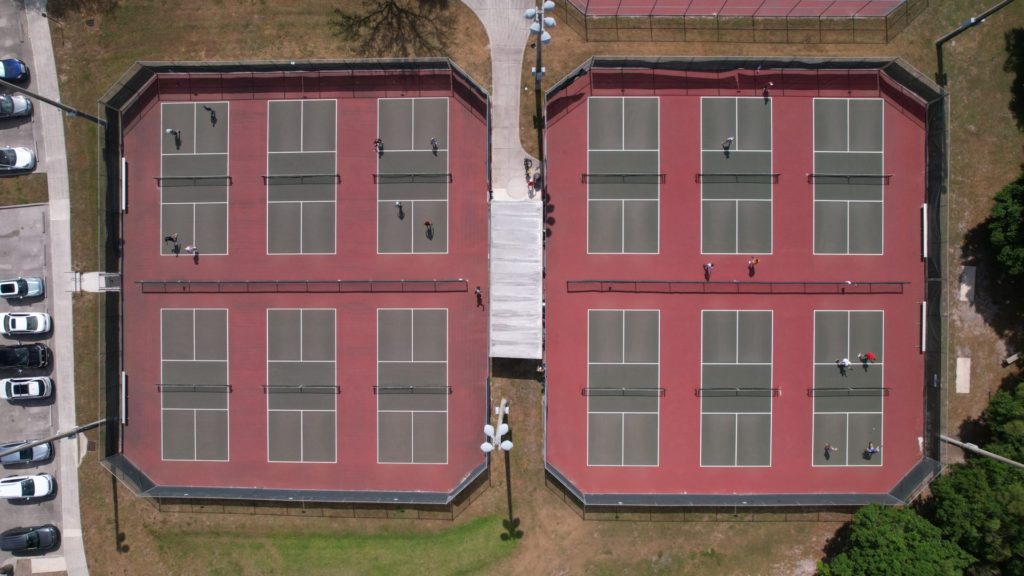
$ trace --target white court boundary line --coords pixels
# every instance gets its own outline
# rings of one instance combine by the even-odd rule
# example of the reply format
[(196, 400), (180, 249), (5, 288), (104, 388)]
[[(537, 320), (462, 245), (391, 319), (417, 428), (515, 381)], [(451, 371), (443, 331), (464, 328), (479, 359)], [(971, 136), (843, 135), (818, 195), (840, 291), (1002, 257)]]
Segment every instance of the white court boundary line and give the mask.
[[(882, 200), (818, 200), (817, 195), (817, 185), (815, 181), (812, 185), (812, 255), (843, 256), (885, 256), (885, 185), (881, 185)], [(812, 170), (817, 173), (817, 157), (818, 153), (816, 139), (816, 113), (818, 101), (846, 101), (846, 150), (832, 151), (819, 151), (823, 153), (836, 153), (877, 154), (881, 155), (882, 164), (881, 171), (885, 175), (885, 101), (881, 98), (842, 98), (814, 97), (812, 108)], [(864, 253), (850, 252), (850, 205), (855, 203), (882, 203), (883, 207), (880, 226), (881, 236), (881, 253)], [(856, 151), (850, 150), (850, 103), (854, 101), (877, 101), (880, 106), (879, 113), (881, 128), (881, 151)], [(817, 236), (816, 205), (820, 202), (846, 203), (846, 252), (817, 252)]]
[[(660, 467), (660, 455), (661, 397), (657, 396), (657, 409), (652, 412), (620, 411), (590, 411), (590, 396), (587, 396), (587, 405), (586, 438), (587, 450), (586, 467), (603, 468), (655, 468)], [(660, 388), (661, 380), (660, 358), (661, 340), (661, 309), (587, 309), (587, 338), (586, 343), (588, 364), (586, 388), (590, 388), (589, 373), (589, 365), (616, 365), (620, 366), (631, 365), (657, 365), (657, 382)], [(625, 328), (627, 312), (655, 312), (658, 322), (658, 344), (657, 348), (658, 362), (625, 362), (626, 337)], [(623, 361), (619, 363), (603, 362), (590, 362), (590, 321), (593, 312), (617, 312), (621, 314), (622, 324), (622, 348), (621, 353)], [(636, 415), (656, 415), (657, 419), (655, 446), (656, 461), (652, 464), (625, 464), (625, 414)], [(590, 456), (590, 414), (620, 415), (620, 464), (592, 464)]]
[[(338, 184), (333, 185), (334, 200), (270, 200), (270, 184), (268, 180), (263, 186), (266, 196), (265, 244), (267, 256), (328, 256), (337, 254), (338, 214)], [(270, 157), (275, 154), (328, 154), (333, 153), (334, 165), (333, 173), (337, 174), (338, 157), (338, 136), (337, 132), (338, 116), (337, 99), (267, 99), (266, 118), (267, 128), (266, 145), (265, 174), (270, 174)], [(304, 150), (304, 122), (305, 106), (306, 102), (332, 102), (334, 106), (333, 118), (335, 150)], [(271, 228), (270, 204), (299, 204), (299, 252), (271, 252), (270, 246)], [(331, 212), (333, 217), (332, 251), (328, 252), (305, 252), (304, 247), (303, 221), (307, 204), (322, 204), (331, 203), (335, 205)], [(271, 133), (271, 105), (275, 103), (297, 103), (300, 110), (299, 150), (285, 151), (270, 151)]]
[[(662, 184), (657, 184), (657, 198), (651, 199), (592, 199), (590, 193), (590, 182), (586, 183), (586, 223), (587, 255), (660, 255), (661, 222)], [(587, 141), (588, 145), (586, 165), (586, 171), (590, 174), (590, 152), (657, 152), (657, 174), (661, 169), (660, 140), (661, 136), (660, 123), (661, 119), (660, 96), (589, 96), (587, 103)], [(624, 149), (626, 124), (625, 103), (627, 99), (638, 100), (643, 99), (656, 101), (657, 109), (655, 122), (658, 132), (657, 137), (659, 145), (658, 149)], [(622, 106), (620, 140), (621, 149), (590, 149), (590, 101), (595, 99), (606, 100), (620, 100)], [(652, 252), (636, 252), (626, 251), (626, 202), (636, 203), (645, 202), (657, 202), (656, 224), (657, 228), (656, 241), (656, 250)], [(590, 244), (590, 202), (620, 203), (620, 250), (615, 252), (599, 252), (591, 251)]]
[[(230, 101), (220, 101), (161, 102), (160, 119), (160, 147), (161, 155), (160, 178), (164, 177), (164, 156), (178, 156), (223, 155), (227, 157), (226, 161), (227, 171), (230, 172)], [(227, 106), (228, 127), (226, 131), (226, 151), (222, 153), (196, 153), (197, 139), (193, 136), (192, 154), (172, 154), (164, 153), (163, 148), (164, 123), (163, 119), (164, 107), (169, 105), (180, 106), (186, 106), (192, 104), (193, 118), (193, 135), (198, 131), (198, 115), (197, 108), (205, 104), (222, 104)], [(158, 255), (162, 257), (178, 257), (173, 253), (164, 254), (163, 249), (165, 245), (164, 238), (166, 234), (163, 223), (163, 205), (192, 205), (192, 234), (196, 237), (196, 206), (202, 204), (222, 204), (226, 206), (224, 229), (225, 233), (224, 252), (201, 252), (205, 256), (225, 256), (230, 254), (230, 186), (225, 185), (225, 200), (221, 202), (204, 201), (200, 202), (164, 202), (163, 186), (158, 184), (160, 200), (159, 221), (159, 236)]]
[[(770, 182), (770, 196), (766, 199), (704, 199), (704, 185), (703, 180), (700, 184), (701, 209), (700, 213), (701, 255), (735, 255), (739, 254), (770, 255), (774, 254), (774, 194), (775, 184)], [(734, 236), (735, 252), (710, 252), (704, 250), (704, 223), (703, 216), (705, 203), (733, 203), (735, 231)], [(767, 251), (758, 252), (750, 251), (740, 251), (740, 202), (746, 203), (757, 202), (770, 202), (769, 223), (769, 246)], [(764, 97), (742, 97), (701, 96), (700, 101), (700, 108), (701, 128), (699, 137), (700, 141), (700, 170), (703, 174), (703, 153), (721, 151), (720, 149), (705, 149), (703, 140), (704, 126), (703, 104), (706, 99), (723, 100), (734, 100), (734, 119), (733, 134), (739, 136), (739, 99), (763, 101)], [(769, 96), (769, 134), (771, 149), (766, 150), (756, 149), (743, 149), (737, 148), (731, 152), (743, 152), (768, 153), (771, 165), (770, 173), (774, 173), (774, 112), (773, 99)]]
[[(380, 386), (380, 364), (439, 363), (446, 364), (445, 377), (445, 386), (450, 388), (450, 353), (449, 328), (450, 316), (448, 308), (377, 308), (376, 317), (376, 384)], [(375, 398), (377, 406), (376, 431), (375, 441), (377, 445), (376, 454), (377, 464), (420, 465), (445, 465), (449, 463), (450, 427), (450, 394), (446, 393), (445, 398), (446, 402), (444, 411), (436, 410), (384, 410), (380, 408), (381, 395), (377, 393)], [(445, 311), (445, 361), (416, 361), (415, 356), (415, 311)], [(380, 315), (382, 311), (407, 311), (410, 315), (410, 361), (380, 361)], [(417, 412), (428, 413), (445, 413), (445, 462), (417, 462), (415, 452), (415, 416)], [(410, 415), (410, 432), (409, 445), (410, 461), (381, 461), (380, 456), (380, 413), (397, 413)]]
[[(774, 396), (769, 396), (769, 412), (705, 412), (704, 407), (704, 396), (700, 398), (700, 410), (701, 420), (698, 440), (699, 468), (767, 468), (772, 466), (773, 454), (774, 404)], [(736, 314), (735, 339), (736, 362), (731, 364), (727, 363), (707, 363), (707, 365), (762, 366), (769, 366), (769, 389), (774, 388), (774, 310), (762, 309), (701, 309), (700, 384), (703, 390), (704, 372), (704, 320), (707, 313), (719, 313), (728, 312)], [(704, 414), (719, 415), (734, 415), (734, 442), (733, 465), (724, 464), (706, 465), (703, 462), (703, 443), (704, 429), (703, 418)], [(739, 362), (740, 338), (740, 314), (745, 312), (758, 314), (769, 313), (771, 339), (769, 345), (769, 352), (773, 362), (766, 363)], [(739, 415), (762, 415), (770, 414), (768, 430), (769, 445), (768, 464), (744, 465), (738, 464), (739, 454)]]
[[(884, 428), (885, 396), (880, 396), (881, 410), (877, 412), (817, 412), (816, 407), (817, 402), (816, 397), (812, 397), (811, 423), (811, 468), (832, 468), (841, 466), (870, 468), (884, 466), (884, 456), (881, 451), (876, 455), (879, 459), (879, 464), (849, 464), (849, 457), (850, 452), (849, 443), (849, 418), (851, 414), (873, 415), (877, 414), (881, 415), (878, 446), (882, 446), (884, 442)], [(819, 450), (814, 442), (816, 427), (815, 422), (817, 414), (843, 416), (845, 420), (844, 443), (843, 451), (845, 464), (814, 464), (815, 456)], [(882, 317), (882, 355), (883, 361), (874, 364), (882, 368), (882, 388), (885, 388), (885, 373), (884, 369), (885, 313), (884, 309), (875, 310), (861, 309), (854, 310), (822, 309), (815, 309), (813, 314), (811, 382), (813, 387), (817, 389), (816, 376), (816, 366), (834, 366), (836, 362), (817, 362), (817, 340), (816, 336), (818, 313), (847, 313), (847, 328), (846, 343), (847, 353), (850, 354), (850, 337), (851, 313), (880, 313)]]
[[(450, 253), (450, 246), (454, 224), (451, 219), (452, 183), (445, 183), (445, 200), (400, 199), (380, 200), (380, 182), (375, 184), (377, 207), (375, 216), (377, 236), (376, 247), (377, 255), (446, 255)], [(415, 242), (417, 230), (415, 210), (417, 202), (445, 202), (445, 251), (415, 251)], [(410, 224), (409, 251), (403, 252), (381, 251), (380, 230), (380, 219), (383, 205), (391, 204), (395, 202), (410, 203)], [(445, 117), (443, 142), (444, 148), (438, 147), (438, 151), (445, 151), (445, 172), (450, 174), (451, 166), (450, 133), (451, 115), (450, 98), (446, 96), (434, 96), (432, 97), (419, 97), (377, 98), (377, 138), (381, 132), (381, 103), (385, 101), (398, 101), (407, 100), (411, 101), (410, 132), (410, 146), (414, 146), (416, 139), (415, 131), (416, 127), (415, 119), (416, 103), (420, 101), (435, 100), (443, 100), (445, 105)], [(430, 149), (390, 149), (385, 142), (385, 154), (389, 152), (419, 153), (424, 152), (434, 154)], [(376, 167), (374, 173), (379, 175), (381, 155), (374, 151)]]
[[(307, 363), (332, 364), (334, 371), (334, 384), (338, 387), (337, 358), (337, 308), (266, 308), (265, 313), (265, 332), (266, 384), (270, 387), (270, 363)], [(338, 462), (338, 417), (337, 413), (338, 393), (333, 394), (334, 404), (333, 409), (279, 409), (270, 407), (272, 392), (268, 386), (265, 393), (266, 401), (266, 456), (268, 464), (329, 464)], [(304, 416), (306, 412), (334, 412), (334, 460), (305, 460)], [(314, 312), (331, 312), (333, 322), (332, 336), (334, 337), (332, 349), (335, 360), (304, 360), (304, 336), (303, 332), (304, 314), (306, 310)], [(299, 434), (300, 460), (273, 460), (270, 453), (271, 439), (271, 429), (270, 412), (299, 412)], [(271, 360), (270, 355), (271, 312), (298, 312), (299, 318), (299, 360)]]
[[(160, 414), (161, 462), (229, 462), (231, 453), (230, 446), (231, 415), (230, 410), (230, 393), (225, 390), (225, 408), (164, 408), (164, 392), (161, 388), (159, 392), (160, 398)], [(198, 440), (197, 413), (201, 411), (216, 412), (225, 412), (226, 418), (226, 444), (225, 449), (227, 457), (223, 459), (200, 459), (166, 458), (164, 450), (164, 422), (163, 417), (165, 411), (193, 411), (193, 455), (198, 455)], [(187, 312), (192, 312), (192, 323), (193, 333), (192, 337), (193, 355), (191, 362), (225, 362), (225, 382), (230, 388), (230, 371), (229, 310), (225, 308), (160, 308), (160, 383), (163, 384), (164, 376), (163, 339), (164, 311)], [(225, 337), (225, 360), (196, 360), (196, 311), (223, 311), (225, 321), (224, 325)], [(188, 362), (189, 360), (172, 360), (165, 361), (182, 362)]]

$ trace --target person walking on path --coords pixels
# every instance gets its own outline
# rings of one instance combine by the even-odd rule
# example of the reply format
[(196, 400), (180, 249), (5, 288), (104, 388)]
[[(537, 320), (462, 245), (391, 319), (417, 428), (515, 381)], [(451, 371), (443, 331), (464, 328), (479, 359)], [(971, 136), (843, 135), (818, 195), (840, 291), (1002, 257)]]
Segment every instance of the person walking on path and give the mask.
[(752, 277), (756, 272), (756, 267), (760, 262), (759, 258), (751, 256), (748, 262), (748, 275)]
[(877, 359), (875, 355), (872, 352), (868, 351), (863, 353), (858, 356), (861, 361), (866, 364), (867, 362), (876, 363)]
[(711, 277), (712, 271), (714, 268), (714, 263), (709, 261), (703, 265), (705, 281), (709, 281)]
[(484, 307), (482, 294), (482, 290), (480, 286), (477, 286), (474, 291), (476, 300), (477, 307), (483, 308)]

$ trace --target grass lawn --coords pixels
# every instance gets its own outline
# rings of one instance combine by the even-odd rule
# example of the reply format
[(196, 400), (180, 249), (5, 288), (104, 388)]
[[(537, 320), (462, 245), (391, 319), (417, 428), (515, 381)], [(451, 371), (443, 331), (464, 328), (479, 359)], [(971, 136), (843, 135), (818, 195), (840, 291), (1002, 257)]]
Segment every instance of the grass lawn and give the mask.
[(8, 206), (38, 203), (44, 203), (48, 201), (47, 180), (46, 173), (34, 173), (25, 175), (0, 178), (0, 206)]
[[(521, 379), (496, 378), (492, 397), (511, 399), (516, 447), (511, 456), (513, 502), (525, 536), (513, 546), (501, 539), (506, 490), (503, 461), (493, 459), (492, 484), (455, 522), (200, 513), (159, 512), (147, 502), (132, 497), (96, 464), (96, 453), (90, 453), (80, 469), (82, 521), (88, 561), (93, 574), (324, 574), (416, 571), (425, 574), (451, 573), (564, 574), (810, 574), (825, 542), (840, 522), (674, 522), (584, 521), (543, 483), (542, 398), (538, 386), (524, 375)], [(97, 100), (134, 60), (219, 60), (273, 58), (341, 58), (356, 55), (355, 48), (333, 34), (328, 22), (334, 7), (359, 5), (358, 0), (273, 2), (262, 0), (131, 0), (106, 13), (65, 14), (63, 32), (53, 27), (63, 102), (92, 111)], [(1011, 77), (1003, 71), (1003, 34), (1014, 23), (1024, 22), (1024, 3), (1015, 3), (945, 48), (952, 112), (950, 280), (957, 278), (962, 238), (987, 215), (993, 193), (1017, 174), (1023, 140), (1007, 110)], [(934, 39), (988, 6), (987, 0), (935, 2), (890, 45), (774, 45), (706, 43), (585, 43), (566, 25), (558, 28), (545, 59), (548, 86), (592, 54), (902, 56), (926, 74), (934, 73)], [(96, 127), (80, 119), (66, 119), (72, 211), (73, 263), (78, 271), (97, 268)], [(89, 421), (98, 413), (97, 298), (93, 295), (75, 295), (76, 395), (79, 421)], [(449, 0), (454, 32), (449, 55), (485, 87), (491, 84), (486, 34), (473, 15), (457, 0)], [(1000, 335), (969, 310), (954, 310), (952, 354), (989, 358), (999, 353)], [(1000, 376), (986, 359), (976, 376), (971, 395), (951, 401), (952, 422), (977, 413)], [(526, 149), (536, 146), (532, 130), (533, 98), (524, 98), (522, 132)], [(533, 85), (528, 76), (533, 52), (525, 49), (524, 82)]]
[(291, 532), (250, 533), (234, 531), (202, 531), (156, 530), (153, 535), (165, 564), (197, 574), (233, 576), (249, 574), (360, 575), (381, 575), (426, 574), (439, 575), (482, 574), (515, 550), (512, 542), (493, 542), (496, 527), (500, 526), (500, 517), (483, 516), (437, 533), (407, 534), (396, 530), (370, 534), (355, 532), (297, 534)]

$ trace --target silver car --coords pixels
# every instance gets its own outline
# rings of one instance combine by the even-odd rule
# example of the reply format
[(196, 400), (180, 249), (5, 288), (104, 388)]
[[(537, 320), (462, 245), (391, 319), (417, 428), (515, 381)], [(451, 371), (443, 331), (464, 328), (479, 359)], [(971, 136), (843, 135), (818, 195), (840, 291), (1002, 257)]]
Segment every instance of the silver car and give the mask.
[(0, 94), (0, 119), (30, 116), (33, 110), (31, 100), (22, 94)]
[(0, 380), (0, 399), (12, 401), (41, 399), (49, 397), (52, 393), (52, 382), (51, 378), (44, 376), (34, 377), (8, 378)]
[[(4, 456), (0, 456), (0, 465), (7, 466), (20, 465), (41, 462), (48, 460), (51, 456), (53, 452), (52, 443), (49, 442), (25, 449)], [(30, 439), (0, 444), (0, 453), (4, 452), (30, 442)]]
[(0, 280), (0, 297), (11, 299), (17, 299), (38, 297), (43, 295), (45, 290), (44, 282), (42, 278), (34, 277), (18, 277), (18, 278), (6, 280)]

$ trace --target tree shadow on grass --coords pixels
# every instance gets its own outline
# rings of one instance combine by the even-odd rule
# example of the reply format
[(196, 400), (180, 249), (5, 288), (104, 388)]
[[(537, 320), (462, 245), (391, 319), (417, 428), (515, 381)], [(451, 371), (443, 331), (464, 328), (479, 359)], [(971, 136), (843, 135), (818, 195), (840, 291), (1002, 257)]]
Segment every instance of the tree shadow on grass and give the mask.
[(458, 26), (455, 13), (449, 10), (449, 0), (363, 0), (361, 9), (349, 11), (338, 8), (334, 9), (330, 24), (336, 35), (352, 43), (357, 53), (364, 56), (376, 56), (389, 55), (403, 57), (422, 55), (446, 55), (448, 40)]
[(1015, 75), (1011, 84), (1011, 99), (1009, 103), (1009, 108), (1016, 120), (1017, 125), (1020, 130), (1024, 130), (1024, 28), (1015, 28), (1005, 32), (1005, 46), (1007, 54), (1007, 59), (1004, 65), (1004, 71)]
[(853, 523), (848, 521), (838, 528), (834, 534), (827, 540), (823, 550), (825, 556), (822, 560), (823, 563), (827, 563), (841, 553), (845, 551), (849, 548), (849, 541)]
[[(1019, 297), (1024, 289), (1024, 281), (1012, 277), (1004, 273), (996, 260), (996, 253), (990, 239), (990, 219), (986, 219), (967, 232), (961, 249), (960, 262), (962, 266), (976, 266), (975, 284), (973, 289), (974, 308), (984, 319), (987, 324), (1006, 342), (1011, 350), (1020, 350), (1024, 342), (1022, 338), (1022, 320), (1024, 320), (1024, 299)], [(949, 288), (956, 291), (959, 286), (953, 285)]]
[(49, 0), (46, 4), (46, 11), (48, 16), (56, 19), (60, 19), (71, 14), (106, 14), (111, 12), (118, 7), (119, 0)]

